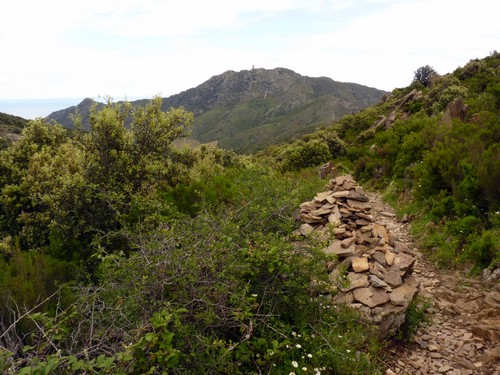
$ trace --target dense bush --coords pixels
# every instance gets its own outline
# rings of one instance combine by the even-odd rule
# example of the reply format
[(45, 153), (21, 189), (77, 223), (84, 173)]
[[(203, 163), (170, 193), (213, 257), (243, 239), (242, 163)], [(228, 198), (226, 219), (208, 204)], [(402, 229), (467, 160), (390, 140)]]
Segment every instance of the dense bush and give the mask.
[[(425, 218), (441, 228), (441, 233), (429, 236), (427, 248), (432, 252), (442, 255), (451, 264), (465, 259), (461, 255), (476, 238), (464, 238), (455, 231), (443, 228), (447, 221), (460, 221), (467, 217), (476, 217), (477, 236), (481, 236), (483, 230), (498, 229), (498, 223), (491, 220), (500, 208), (500, 142), (499, 94), (500, 80), (498, 73), (500, 66), (500, 55), (495, 52), (483, 59), (476, 59), (451, 74), (437, 76), (431, 67), (421, 67), (412, 84), (406, 88), (393, 90), (380, 104), (344, 118), (337, 123), (307, 136), (307, 142), (320, 141), (330, 145), (324, 134), (338, 134), (345, 146), (345, 155), (331, 154), (337, 164), (348, 160), (347, 165), (353, 165), (352, 171), (358, 180), (378, 189), (391, 188), (391, 194), (400, 197), (392, 200), (399, 205), (404, 204), (415, 218)], [(485, 259), (494, 264), (500, 250), (496, 247), (484, 258), (466, 259), (483, 267), (487, 266)], [(451, 111), (447, 110), (452, 102), (458, 103), (460, 112), (452, 117)], [(427, 76), (428, 80), (420, 83), (419, 79)], [(306, 139), (294, 142), (298, 146)], [(412, 91), (414, 96), (405, 102)]]
[[(288, 373), (294, 371), (353, 373), (376, 372), (380, 365), (377, 360), (378, 340), (371, 328), (354, 311), (330, 305), (325, 255), (314, 245), (295, 247), (289, 241), (296, 224), (293, 219), (296, 208), (324, 184), (313, 171), (282, 175), (265, 165), (207, 145), (193, 150), (171, 148), (172, 141), (184, 133), (191, 117), (182, 110), (159, 111), (161, 103), (156, 98), (146, 108), (134, 110), (131, 129), (123, 125), (131, 110), (128, 106), (111, 103), (101, 111), (93, 111), (90, 133), (76, 132), (70, 137), (61, 127), (38, 120), (26, 126), (23, 139), (0, 154), (0, 202), (1, 251), (0, 272), (2, 327), (4, 332), (0, 337), (0, 369), (7, 373), (228, 373)], [(328, 145), (313, 139), (284, 152), (283, 164), (292, 170), (328, 161), (335, 139)]]
[(297, 142), (290, 145), (280, 152), (278, 159), (280, 163), (279, 167), (281, 171), (296, 171), (311, 166), (316, 166), (329, 161), (332, 157), (328, 144), (320, 140), (314, 139), (306, 142)]
[[(325, 268), (326, 256), (314, 246), (296, 248), (289, 243), (288, 237), (294, 227), (293, 214), (299, 202), (309, 197), (322, 183), (317, 177), (299, 181), (291, 175), (283, 179), (261, 167), (229, 170), (223, 176), (238, 193), (225, 197), (227, 204), (220, 206), (202, 204), (194, 217), (180, 215), (174, 223), (170, 218), (154, 216), (144, 220), (149, 226), (123, 229), (123, 236), (129, 238), (134, 250), (129, 256), (107, 252), (104, 246), (97, 256), (100, 260), (97, 283), (72, 288), (76, 300), (68, 307), (61, 306), (54, 319), (47, 315), (31, 316), (44, 335), (31, 334), (25, 357), (31, 369), (68, 369), (77, 373), (81, 370), (108, 373), (160, 373), (167, 370), (172, 373), (257, 373), (302, 371), (328, 373), (372, 373), (378, 369), (376, 336), (357, 314), (347, 309), (330, 305), (328, 299), (318, 294), (329, 290)], [(41, 347), (45, 354), (38, 360)], [(15, 360), (11, 368), (18, 368)]]

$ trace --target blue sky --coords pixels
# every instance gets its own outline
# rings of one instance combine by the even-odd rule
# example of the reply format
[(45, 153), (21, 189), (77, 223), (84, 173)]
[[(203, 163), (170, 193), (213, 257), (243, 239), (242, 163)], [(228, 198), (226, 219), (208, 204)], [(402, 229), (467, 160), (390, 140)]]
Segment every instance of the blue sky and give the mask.
[(213, 76), (228, 70), (285, 67), (307, 76), (326, 76), (338, 81), (358, 83), (387, 90), (408, 85), (418, 67), (429, 64), (442, 74), (450, 72), (474, 58), (481, 58), (500, 47), (499, 1), (493, 0), (244, 0), (17, 0), (3, 2), (0, 6), (0, 100), (98, 97), (111, 96), (117, 100), (151, 97), (157, 94), (168, 96), (198, 85)]

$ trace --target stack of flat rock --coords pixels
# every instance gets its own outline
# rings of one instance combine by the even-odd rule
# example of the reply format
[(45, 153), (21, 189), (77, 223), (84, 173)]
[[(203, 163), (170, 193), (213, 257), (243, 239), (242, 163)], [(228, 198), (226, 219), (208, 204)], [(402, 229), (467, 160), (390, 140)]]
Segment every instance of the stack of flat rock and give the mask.
[(385, 226), (376, 222), (371, 214), (371, 205), (367, 196), (350, 176), (339, 176), (330, 180), (327, 191), (318, 193), (312, 201), (301, 204), (300, 217), (302, 224), (298, 230), (302, 236), (315, 235), (323, 237), (328, 236), (330, 244), (324, 249), (324, 253), (336, 255), (335, 260), (329, 263), (327, 267), (331, 280), (337, 292), (332, 298), (334, 303), (345, 303), (361, 311), (379, 326), (382, 332), (391, 335), (404, 323), (406, 310), (419, 291), (419, 282), (411, 275), (416, 259), (406, 245), (391, 234)]

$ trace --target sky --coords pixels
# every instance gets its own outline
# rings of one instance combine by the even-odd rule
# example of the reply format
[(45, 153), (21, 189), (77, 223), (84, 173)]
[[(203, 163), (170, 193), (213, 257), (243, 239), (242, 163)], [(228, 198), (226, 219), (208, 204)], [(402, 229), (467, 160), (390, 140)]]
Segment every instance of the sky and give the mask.
[(210, 0), (15, 0), (0, 3), (0, 111), (23, 116), (22, 102), (28, 100), (49, 103), (55, 99), (78, 102), (87, 97), (97, 99), (110, 96), (116, 100), (150, 98), (156, 95), (169, 96), (196, 86), (214, 76), (229, 70), (237, 71), (258, 68), (285, 67), (303, 75), (314, 77), (325, 76), (341, 82), (353, 82), (389, 91), (410, 84), (415, 70), (422, 65), (430, 65), (440, 74), (449, 73), (475, 58), (482, 58), (500, 48), (500, 2), (495, 0)]

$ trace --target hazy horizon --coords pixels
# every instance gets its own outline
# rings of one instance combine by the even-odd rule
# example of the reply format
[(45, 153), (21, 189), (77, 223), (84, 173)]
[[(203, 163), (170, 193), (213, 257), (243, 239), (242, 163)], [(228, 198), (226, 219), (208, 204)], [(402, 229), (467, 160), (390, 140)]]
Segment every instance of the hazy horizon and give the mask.
[(51, 99), (22, 99), (4, 100), (0, 99), (0, 112), (8, 114), (22, 117), (26, 119), (34, 119), (38, 117), (46, 117), (55, 111), (61, 110), (78, 104), (85, 98), (53, 98)]
[[(53, 112), (66, 109), (70, 107), (75, 106), (82, 102), (85, 98), (51, 98), (29, 99), (0, 99), (0, 112), (8, 114), (22, 117), (26, 119), (32, 120), (39, 117), (45, 118)], [(126, 97), (128, 98), (114, 98), (116, 101), (145, 99), (147, 97), (136, 97), (132, 98)], [(103, 98), (97, 97), (99, 98), (92, 98), (94, 101), (103, 102), (107, 101)]]

